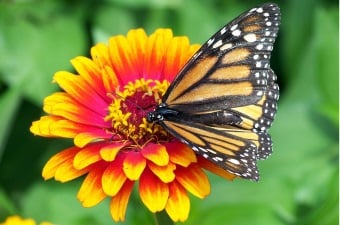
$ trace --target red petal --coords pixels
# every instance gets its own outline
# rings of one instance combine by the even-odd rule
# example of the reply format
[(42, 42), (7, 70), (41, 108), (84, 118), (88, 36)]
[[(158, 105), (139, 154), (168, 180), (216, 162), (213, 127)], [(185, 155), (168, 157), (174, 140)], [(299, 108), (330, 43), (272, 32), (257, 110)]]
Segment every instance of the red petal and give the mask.
[(134, 80), (140, 78), (140, 74), (138, 74), (133, 61), (132, 62), (133, 54), (130, 44), (127, 39), (127, 38), (121, 35), (119, 35), (111, 38), (110, 37), (109, 44), (109, 52), (111, 59), (112, 63), (113, 62), (112, 66), (119, 79), (120, 79), (122, 84), (127, 84), (129, 81)]
[(172, 31), (169, 29), (159, 29), (149, 36), (149, 37), (146, 44), (146, 49), (144, 65), (145, 66), (144, 71), (144, 73), (147, 77), (144, 78), (151, 79), (163, 79), (162, 74), (163, 69), (164, 65), (164, 57), (166, 54), (167, 48), (170, 41), (173, 37)]
[(64, 92), (57, 92), (49, 96), (44, 99), (44, 110), (45, 112), (56, 116), (60, 116), (72, 121), (86, 125), (96, 126), (101, 127), (109, 127), (110, 123), (109, 122), (105, 122), (103, 118), (105, 117), (106, 113), (104, 110), (97, 108), (90, 108), (86, 105), (81, 104), (73, 99), (70, 95)]
[(102, 80), (103, 80), (101, 70), (93, 61), (88, 58), (81, 56), (79, 56), (71, 60), (71, 62), (73, 66), (82, 78), (104, 99), (106, 99), (108, 103), (109, 102), (109, 98), (107, 96), (107, 92), (104, 87)]
[(169, 46), (165, 55), (164, 73), (163, 71), (165, 81), (166, 80), (170, 81), (174, 80), (173, 79), (188, 60), (191, 56), (192, 55), (188, 55), (189, 51), (190, 44), (189, 43), (189, 39), (186, 37), (175, 37), (169, 42)]
[(133, 65), (135, 65), (136, 75), (136, 79), (144, 77), (145, 78), (143, 73), (144, 65), (145, 53), (146, 43), (148, 38), (144, 30), (142, 29), (137, 29), (133, 30), (130, 30), (127, 34), (127, 38), (131, 47), (131, 49), (133, 53), (131, 57), (133, 57), (132, 62), (133, 60)]
[(90, 84), (87, 84), (82, 77), (73, 74), (65, 71), (56, 72), (53, 78), (65, 92), (66, 92), (74, 99), (81, 104), (91, 109), (96, 109), (101, 111), (104, 113), (99, 113), (105, 115), (105, 111), (108, 105), (108, 103), (99, 95), (93, 89)]

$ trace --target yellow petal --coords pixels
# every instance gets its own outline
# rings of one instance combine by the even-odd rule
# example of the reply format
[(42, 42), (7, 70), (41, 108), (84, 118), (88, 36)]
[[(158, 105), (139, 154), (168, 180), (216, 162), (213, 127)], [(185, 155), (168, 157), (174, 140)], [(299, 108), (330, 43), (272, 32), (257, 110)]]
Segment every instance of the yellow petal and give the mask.
[(190, 45), (189, 40), (187, 37), (175, 37), (170, 40), (169, 45), (169, 46), (165, 55), (164, 70), (163, 74), (164, 73), (167, 77), (163, 77), (167, 80), (171, 80), (180, 70), (192, 55), (188, 55)]
[(169, 156), (164, 145), (158, 144), (149, 143), (145, 148), (143, 148), (141, 152), (144, 157), (149, 160), (156, 164), (156, 165), (163, 166), (167, 165), (169, 162)]
[(100, 148), (101, 150), (102, 144), (96, 144), (98, 143), (90, 145), (89, 145), (85, 147), (80, 151), (78, 152), (74, 158), (74, 160), (73, 164), (76, 169), (82, 169), (95, 163), (101, 160), (101, 157), (99, 153)]
[(127, 178), (124, 173), (122, 169), (122, 160), (120, 156), (120, 159), (116, 159), (115, 161), (110, 163), (105, 170), (102, 177), (102, 183), (103, 189), (106, 195), (113, 196), (115, 196), (120, 190)]
[(51, 130), (50, 128), (53, 123), (58, 121), (59, 119), (60, 121), (60, 117), (48, 116), (43, 116), (39, 119), (41, 120), (35, 121), (33, 122), (31, 127), (30, 128), (30, 132), (36, 135), (42, 136), (45, 137), (55, 137), (55, 135), (53, 135)]
[(74, 139), (74, 144), (79, 147), (83, 147), (88, 144), (97, 139), (98, 137), (95, 136), (91, 133), (82, 132), (82, 133), (77, 134)]
[(172, 31), (169, 29), (158, 29), (152, 34), (151, 34), (146, 43), (146, 50), (144, 62), (145, 73), (148, 74), (153, 74), (156, 79), (159, 77), (160, 71), (163, 71), (164, 59), (164, 55), (165, 57), (167, 49), (170, 41), (173, 37)]
[(95, 205), (96, 205), (103, 200), (106, 196), (102, 188), (101, 182), (102, 172), (103, 174), (102, 168), (97, 167), (99, 168), (93, 168), (89, 174), (88, 174), (83, 182), (79, 191), (77, 197), (84, 207), (91, 207)]
[(178, 167), (175, 172), (176, 174), (176, 180), (187, 190), (197, 197), (202, 198), (206, 197), (210, 192), (210, 186), (208, 178), (204, 172), (202, 170), (197, 164), (191, 164), (190, 166), (186, 168), (178, 166)]
[(123, 186), (118, 194), (113, 197), (112, 198), (110, 204), (110, 212), (112, 217), (114, 221), (118, 222), (120, 221), (124, 221), (125, 219), (126, 210), (128, 203), (129, 198), (132, 191), (134, 182), (127, 180)]
[(92, 59), (96, 64), (99, 68), (103, 68), (106, 65), (112, 67), (111, 59), (110, 58), (108, 46), (102, 43), (99, 43), (97, 44), (91, 48), (91, 57)]
[(125, 146), (125, 143), (121, 142), (116, 142), (118, 143), (114, 143), (106, 145), (100, 149), (100, 155), (102, 158), (103, 159), (108, 162), (111, 162), (115, 160), (116, 156), (121, 148)]
[(73, 159), (69, 159), (59, 166), (55, 174), (55, 180), (62, 182), (67, 182), (74, 179), (79, 177), (85, 174), (89, 171), (89, 168), (87, 168), (79, 170), (74, 168), (73, 165)]
[(139, 186), (139, 190), (140, 196), (142, 201), (150, 211), (154, 213), (155, 212), (162, 211), (165, 207), (169, 196), (169, 192), (168, 185), (159, 180), (154, 174), (147, 170), (145, 170), (140, 179)]
[(138, 180), (140, 177), (146, 166), (146, 161), (144, 157), (138, 152), (136, 152), (132, 151), (128, 153), (127, 156), (124, 161), (123, 166), (123, 170), (127, 177), (131, 180)]
[(71, 147), (73, 148), (69, 148), (58, 153), (51, 157), (45, 165), (42, 172), (42, 176), (43, 176), (45, 180), (54, 177), (59, 167), (66, 162), (67, 163), (70, 159), (71, 161), (71, 167), (73, 167), (72, 163), (74, 156), (78, 153), (80, 149), (76, 147)]
[(166, 146), (166, 147), (170, 157), (170, 161), (174, 163), (182, 166), (185, 167), (189, 166), (192, 163), (197, 162), (197, 160), (196, 156), (194, 152), (191, 148), (184, 144), (180, 142), (171, 142), (164, 145)]
[(112, 67), (106, 66), (102, 68), (101, 73), (103, 81), (103, 84), (107, 93), (113, 92), (112, 91), (112, 90), (116, 90), (119, 85), (118, 79), (116, 74)]
[(175, 179), (175, 175), (174, 170), (176, 169), (176, 165), (172, 163), (167, 164), (169, 165), (163, 166), (159, 166), (151, 162), (149, 162), (148, 165), (149, 168), (162, 182), (167, 183), (168, 183), (174, 180)]
[(114, 71), (118, 74), (135, 74), (138, 72), (134, 69), (136, 69), (136, 66), (132, 60), (131, 56), (133, 56), (134, 55), (131, 48), (130, 44), (126, 37), (122, 35), (116, 35), (118, 36), (111, 37), (109, 41), (109, 55), (110, 53), (111, 60), (115, 62), (113, 66)]
[(71, 60), (72, 65), (83, 79), (93, 86), (94, 89), (101, 95), (105, 95), (104, 91), (105, 91), (102, 80), (102, 76), (100, 68), (93, 61), (88, 58), (81, 56), (79, 56)]
[(172, 220), (176, 222), (179, 221), (184, 222), (188, 217), (190, 209), (190, 200), (185, 189), (177, 182), (175, 181), (169, 184), (169, 190), (170, 192), (168, 201), (165, 209), (168, 214)]

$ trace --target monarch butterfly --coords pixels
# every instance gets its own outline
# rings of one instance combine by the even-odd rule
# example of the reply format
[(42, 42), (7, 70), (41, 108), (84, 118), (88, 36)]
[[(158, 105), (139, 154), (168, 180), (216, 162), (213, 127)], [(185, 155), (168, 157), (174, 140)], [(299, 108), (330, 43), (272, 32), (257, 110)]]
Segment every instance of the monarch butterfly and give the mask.
[(198, 154), (211, 161), (227, 171), (240, 177), (252, 180), (259, 180), (259, 175), (256, 163), (258, 159), (265, 159), (272, 153), (272, 143), (271, 138), (267, 131), (271, 125), (277, 110), (277, 103), (279, 96), (279, 88), (276, 82), (276, 76), (270, 66), (269, 62), (280, 21), (280, 9), (276, 4), (268, 3), (252, 9), (242, 14), (231, 22), (223, 27), (208, 40), (193, 56), (178, 74), (169, 87), (162, 99), (162, 103), (157, 106), (155, 110), (147, 114), (147, 121), (158, 123), (176, 138), (188, 145)]

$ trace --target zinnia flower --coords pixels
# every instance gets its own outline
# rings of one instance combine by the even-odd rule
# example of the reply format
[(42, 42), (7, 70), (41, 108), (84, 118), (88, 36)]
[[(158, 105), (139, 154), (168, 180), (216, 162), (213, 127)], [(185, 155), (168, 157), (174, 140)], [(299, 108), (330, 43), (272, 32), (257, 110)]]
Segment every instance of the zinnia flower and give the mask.
[[(37, 225), (37, 223), (32, 219), (24, 219), (18, 216), (10, 216), (6, 218), (6, 220), (2, 223), (0, 223), (0, 225)], [(51, 223), (47, 222), (42, 222), (38, 225), (52, 225)]]
[(108, 45), (98, 44), (91, 49), (91, 58), (77, 57), (71, 61), (79, 75), (64, 71), (55, 73), (54, 80), (64, 91), (55, 93), (47, 97), (44, 102), (44, 110), (48, 115), (33, 123), (30, 129), (32, 133), (46, 137), (74, 138), (74, 146), (55, 154), (46, 164), (42, 174), (45, 179), (53, 178), (64, 183), (86, 174), (78, 194), (78, 198), (84, 207), (92, 207), (107, 197), (111, 197), (110, 208), (112, 217), (116, 222), (124, 220), (129, 197), (136, 182), (141, 200), (152, 213), (165, 210), (173, 221), (183, 221), (187, 219), (190, 208), (188, 192), (199, 198), (205, 198), (210, 192), (210, 185), (207, 177), (202, 168), (210, 170), (230, 180), (234, 177), (203, 158), (198, 156), (187, 146), (169, 134), (160, 125), (147, 122), (146, 115), (155, 109), (171, 82), (190, 57), (195, 53), (199, 46), (190, 44), (187, 37), (174, 37), (170, 29), (159, 29), (148, 37), (142, 29), (130, 30), (126, 36), (116, 36), (111, 38)]

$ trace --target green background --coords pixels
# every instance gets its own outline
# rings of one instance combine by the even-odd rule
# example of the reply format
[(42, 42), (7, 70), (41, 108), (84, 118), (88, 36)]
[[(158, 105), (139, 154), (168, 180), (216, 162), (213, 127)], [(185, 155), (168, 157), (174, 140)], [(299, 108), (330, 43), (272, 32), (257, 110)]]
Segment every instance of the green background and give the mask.
[[(39, 138), (29, 133), (30, 124), (42, 115), (42, 102), (44, 97), (57, 90), (57, 86), (51, 83), (54, 72), (61, 70), (73, 71), (69, 60), (78, 55), (88, 56), (90, 47), (96, 42), (106, 42), (109, 36), (126, 33), (131, 28), (143, 27), (149, 33), (160, 27), (168, 27), (174, 30), (175, 35), (188, 35), (192, 43), (202, 43), (221, 27), (242, 12), (264, 2), (259, 1), (213, 0), (118, 0), (86, 1), (35, 1), (31, 0), (11, 1), (0, 1), (0, 221), (12, 213), (34, 218), (39, 221), (45, 220), (61, 225), (95, 225), (114, 224), (109, 214), (109, 202), (105, 201), (93, 208), (82, 208), (76, 197), (82, 179), (64, 184), (53, 181), (44, 182), (40, 172), (48, 158), (61, 149), (71, 145), (70, 141)], [(274, 49), (271, 63), (278, 76), (281, 92), (277, 117), (270, 131), (274, 141), (274, 154), (267, 160), (259, 162), (261, 179), (259, 183), (238, 179), (233, 182), (226, 181), (211, 174), (212, 194), (204, 200), (193, 198), (190, 215), (185, 225), (208, 225), (215, 224), (238, 225), (338, 225), (339, 209), (338, 175), (339, 169), (338, 150), (339, 124), (338, 38), (338, 2), (315, 0), (284, 0), (276, 1), (282, 9), (282, 24)], [(135, 190), (129, 204), (125, 224), (153, 224), (153, 216), (142, 204)]]

